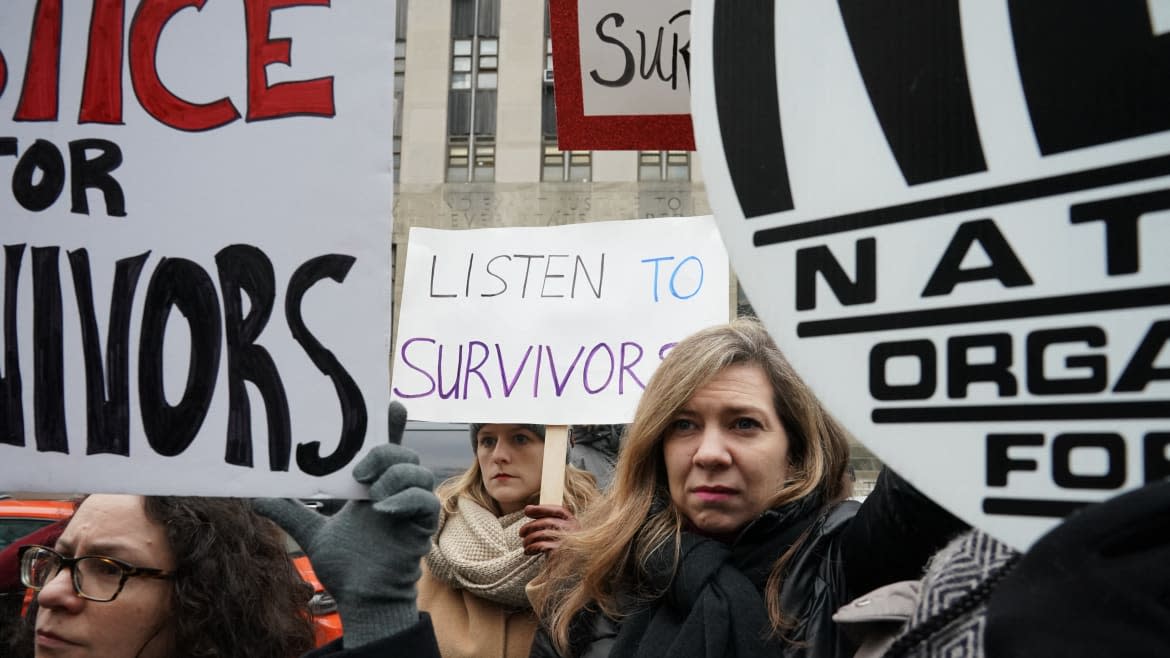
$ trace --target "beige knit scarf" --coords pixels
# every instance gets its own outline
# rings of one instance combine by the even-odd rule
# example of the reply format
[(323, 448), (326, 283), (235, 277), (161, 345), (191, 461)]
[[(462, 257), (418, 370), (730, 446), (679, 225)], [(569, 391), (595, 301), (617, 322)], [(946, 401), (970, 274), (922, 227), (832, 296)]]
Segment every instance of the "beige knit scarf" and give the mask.
[(457, 589), (464, 589), (480, 597), (509, 607), (528, 608), (530, 604), (525, 593), (525, 585), (539, 573), (542, 564), (540, 555), (530, 556), (524, 554), (519, 528), (529, 520), (520, 511), (499, 517), (464, 495), (458, 499), (456, 512), (449, 515), (444, 511), (440, 512), (439, 527), (426, 558), (428, 568), (433, 576)]

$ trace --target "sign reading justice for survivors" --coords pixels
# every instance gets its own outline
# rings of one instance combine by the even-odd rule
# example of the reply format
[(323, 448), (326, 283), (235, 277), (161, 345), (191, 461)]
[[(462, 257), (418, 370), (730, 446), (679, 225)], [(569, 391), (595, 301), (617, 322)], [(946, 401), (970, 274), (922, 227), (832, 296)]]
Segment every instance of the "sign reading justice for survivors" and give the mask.
[(781, 346), (835, 414), (885, 461), (960, 516), (1022, 549), (1077, 507), (1170, 474), (1170, 258), (1170, 5), (1144, 0), (1045, 2), (1025, 0), (907, 3), (698, 0), (694, 5), (694, 89), (692, 109), (711, 202), (743, 287)]
[(87, 491), (221, 495), (349, 495), (358, 491), (349, 466), (385, 433), (389, 307), (394, 2), (354, 0), (252, 0), (199, 2), (6, 0), (0, 8), (0, 210), (4, 267), (0, 375), (0, 490)]
[(629, 422), (647, 381), (669, 349), (679, 340), (700, 329), (727, 321), (729, 305), (728, 258), (711, 217), (600, 222), (550, 227), (524, 227), (453, 231), (411, 228), (393, 371), (393, 396), (404, 401), (413, 419), (470, 422), (534, 422), (556, 425)]

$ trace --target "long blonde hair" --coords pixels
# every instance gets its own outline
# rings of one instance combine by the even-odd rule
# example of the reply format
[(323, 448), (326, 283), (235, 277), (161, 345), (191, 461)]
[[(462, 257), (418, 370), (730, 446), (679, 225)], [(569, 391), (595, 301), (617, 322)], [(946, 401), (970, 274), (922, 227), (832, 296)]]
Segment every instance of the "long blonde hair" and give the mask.
[[(440, 485), (436, 492), (442, 503), (444, 511), (448, 514), (454, 513), (457, 507), (459, 497), (464, 496), (468, 497), (482, 507), (500, 516), (501, 512), (497, 502), (490, 495), (485, 487), (478, 459), (473, 458), (471, 465), (462, 474), (451, 477)], [(591, 473), (566, 464), (563, 506), (575, 515), (581, 515), (598, 493), (595, 477)], [(531, 496), (528, 502), (535, 505), (539, 499), (539, 491)]]
[[(646, 386), (620, 452), (611, 488), (581, 518), (582, 531), (569, 536), (550, 557), (545, 573), (536, 580), (542, 585), (533, 592), (535, 607), (560, 654), (571, 654), (569, 630), (575, 616), (586, 609), (620, 619), (619, 593), (638, 602), (652, 601), (663, 593), (650, 590), (644, 565), (651, 554), (673, 539), (675, 564), (684, 519), (671, 503), (662, 448), (663, 434), (677, 412), (699, 388), (729, 365), (750, 364), (761, 366), (773, 387), (775, 408), (789, 438), (788, 480), (771, 496), (769, 509), (819, 493), (827, 503), (844, 499), (842, 477), (848, 462), (848, 434), (825, 409), (785, 359), (759, 321), (745, 318), (698, 332), (672, 348)], [(790, 550), (775, 563), (766, 589), (770, 619), (774, 631), (791, 626), (779, 607), (779, 591)]]

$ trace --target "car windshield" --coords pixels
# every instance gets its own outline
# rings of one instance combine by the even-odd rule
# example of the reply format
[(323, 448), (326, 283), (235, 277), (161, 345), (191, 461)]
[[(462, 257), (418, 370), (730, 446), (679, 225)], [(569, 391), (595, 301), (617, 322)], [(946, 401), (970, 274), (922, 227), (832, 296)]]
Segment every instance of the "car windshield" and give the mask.
[(407, 421), (403, 445), (418, 453), (422, 465), (432, 470), (438, 484), (449, 478), (463, 473), (474, 460), (474, 453), (471, 449), (469, 427), (467, 423), (444, 423), (417, 421)]
[(23, 537), (51, 523), (51, 520), (39, 519), (0, 518), (0, 551), (7, 547), (14, 541)]

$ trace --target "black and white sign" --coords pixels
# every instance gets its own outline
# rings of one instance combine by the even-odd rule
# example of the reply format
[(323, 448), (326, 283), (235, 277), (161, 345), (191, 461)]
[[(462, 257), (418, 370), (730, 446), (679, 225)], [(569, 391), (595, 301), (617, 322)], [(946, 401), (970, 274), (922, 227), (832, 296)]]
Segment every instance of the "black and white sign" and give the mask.
[(1170, 474), (1170, 299), (1170, 92), (1170, 3), (1143, 0), (1038, 2), (1026, 0), (913, 3), (848, 0), (829, 2), (696, 0), (693, 9), (693, 114), (709, 197), (732, 260), (753, 305), (796, 366), (832, 410), (881, 458), (962, 517), (1022, 549), (1073, 509)]

